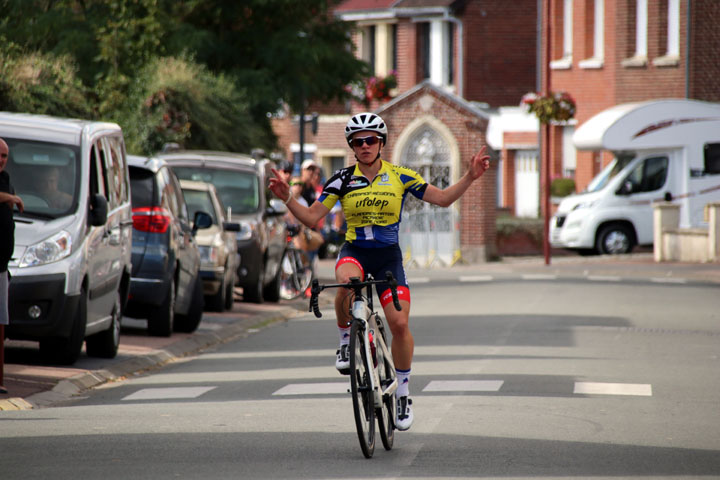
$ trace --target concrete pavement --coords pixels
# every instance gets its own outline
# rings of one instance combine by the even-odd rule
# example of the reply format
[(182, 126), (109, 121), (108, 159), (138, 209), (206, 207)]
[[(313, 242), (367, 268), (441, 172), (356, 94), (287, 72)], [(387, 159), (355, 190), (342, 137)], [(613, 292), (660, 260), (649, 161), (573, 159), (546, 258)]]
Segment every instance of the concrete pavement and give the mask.
[[(117, 357), (111, 360), (95, 359), (83, 355), (73, 367), (50, 366), (41, 363), (35, 342), (6, 341), (4, 385), (8, 390), (8, 394), (0, 394), (0, 410), (40, 408), (56, 404), (95, 386), (139, 374), (220, 343), (244, 336), (271, 323), (286, 320), (307, 311), (307, 300), (298, 300), (276, 304), (255, 304), (236, 302), (231, 313), (206, 313), (199, 329), (193, 334), (176, 334), (168, 338), (148, 336), (142, 321), (124, 319), (120, 350)], [(464, 278), (482, 278), (487, 281), (517, 278), (575, 280), (660, 282), (678, 284), (710, 284), (720, 286), (720, 264), (655, 263), (650, 252), (617, 257), (613, 256), (585, 257), (570, 255), (552, 257), (548, 266), (543, 257), (506, 257), (498, 262), (427, 269), (410, 266), (406, 271), (409, 282), (426, 280), (453, 281)], [(318, 277), (322, 280), (333, 279), (334, 261), (324, 260), (318, 264)], [(331, 302), (330, 294), (324, 292), (326, 302)]]

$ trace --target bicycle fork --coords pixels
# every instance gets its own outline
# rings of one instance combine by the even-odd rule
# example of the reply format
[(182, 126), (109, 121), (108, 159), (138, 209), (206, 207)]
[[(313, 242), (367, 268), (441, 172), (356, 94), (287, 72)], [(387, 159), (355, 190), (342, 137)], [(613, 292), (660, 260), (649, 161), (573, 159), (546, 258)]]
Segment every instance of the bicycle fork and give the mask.
[(352, 314), (356, 321), (360, 321), (363, 327), (364, 346), (366, 358), (373, 363), (369, 377), (370, 388), (373, 394), (374, 404), (376, 408), (382, 408), (383, 400), (393, 394), (397, 389), (398, 385), (397, 380), (394, 376), (391, 382), (386, 385), (382, 385), (379, 374), (379, 368), (385, 368), (384, 363), (386, 358), (393, 372), (395, 368), (392, 358), (383, 338), (379, 332), (375, 316), (369, 309), (364, 301), (358, 300), (353, 303)]

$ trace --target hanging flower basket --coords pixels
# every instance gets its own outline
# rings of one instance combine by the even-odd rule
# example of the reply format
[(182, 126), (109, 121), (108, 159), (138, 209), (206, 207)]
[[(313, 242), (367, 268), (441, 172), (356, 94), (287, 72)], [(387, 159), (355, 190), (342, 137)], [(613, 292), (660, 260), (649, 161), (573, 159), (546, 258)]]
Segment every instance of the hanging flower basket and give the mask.
[(368, 107), (373, 99), (382, 102), (388, 101), (394, 97), (397, 86), (397, 80), (396, 73), (393, 71), (384, 77), (372, 76), (359, 85), (350, 86), (348, 90), (352, 97), (357, 101), (362, 103)]
[(563, 122), (573, 118), (576, 111), (576, 107), (574, 99), (566, 92), (550, 92), (550, 95), (544, 96), (533, 92), (523, 95), (521, 102), (521, 106), (525, 106), (528, 112), (535, 114), (541, 123), (546, 124), (553, 122)]

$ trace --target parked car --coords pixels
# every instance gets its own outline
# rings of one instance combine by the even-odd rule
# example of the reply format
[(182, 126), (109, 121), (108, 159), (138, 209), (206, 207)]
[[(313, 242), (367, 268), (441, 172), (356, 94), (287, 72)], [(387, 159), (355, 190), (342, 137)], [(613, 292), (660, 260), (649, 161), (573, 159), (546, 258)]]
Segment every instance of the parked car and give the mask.
[(280, 266), (286, 243), (286, 225), (283, 217), (287, 212), (287, 207), (280, 201), (272, 198), (267, 186), (272, 164), (269, 160), (258, 160), (246, 155), (222, 152), (192, 151), (179, 151), (157, 155), (171, 165), (178, 178), (185, 180), (203, 181), (214, 185), (220, 198), (229, 211), (228, 220), (240, 222), (240, 230), (237, 234), (237, 247), (240, 259), (238, 270), (238, 284), (243, 290), (243, 300), (260, 303), (266, 300), (277, 302), (280, 298)]
[(130, 294), (125, 314), (131, 317), (147, 319), (148, 333), (157, 336), (170, 336), (173, 331), (192, 332), (197, 328), (202, 319), (204, 305), (202, 281), (200, 277), (200, 254), (195, 237), (197, 230), (211, 227), (212, 219), (207, 212), (197, 211), (192, 224), (179, 182), (165, 161), (155, 158), (128, 156), (132, 198), (132, 275), (130, 281)]
[(131, 212), (128, 173), (122, 130), (117, 124), (56, 118), (40, 115), (0, 113), (0, 135), (9, 145), (8, 169), (17, 194), (24, 200), (24, 213), (15, 212), (15, 247), (9, 266), (12, 278), (9, 289), (10, 324), (6, 330), (8, 338), (39, 341), (40, 353), (52, 363), (73, 364), (79, 356), (84, 342), (89, 356), (113, 358), (118, 351), (122, 310), (128, 294), (131, 269)]
[(225, 210), (215, 188), (212, 184), (181, 179), (180, 183), (191, 218), (196, 212), (203, 211), (208, 212), (212, 218), (212, 226), (207, 229), (200, 231), (196, 237), (200, 252), (201, 263), (200, 270), (207, 309), (219, 312), (232, 309), (234, 298), (234, 289), (239, 261), (239, 257), (237, 252), (236, 233), (240, 231), (239, 223), (227, 222)]

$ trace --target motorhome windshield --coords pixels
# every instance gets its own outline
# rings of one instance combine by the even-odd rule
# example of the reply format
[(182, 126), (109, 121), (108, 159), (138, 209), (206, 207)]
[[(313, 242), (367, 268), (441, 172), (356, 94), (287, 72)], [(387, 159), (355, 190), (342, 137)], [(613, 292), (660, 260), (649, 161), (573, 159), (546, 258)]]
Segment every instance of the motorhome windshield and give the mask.
[(588, 193), (600, 191), (633, 160), (635, 154), (617, 153), (614, 159), (595, 177), (590, 182), (584, 192)]
[(80, 151), (77, 146), (18, 139), (4, 138), (9, 147), (9, 156), (7, 168), (17, 195), (23, 199), (25, 214), (42, 218), (57, 218), (71, 214), (76, 210), (79, 189)]

